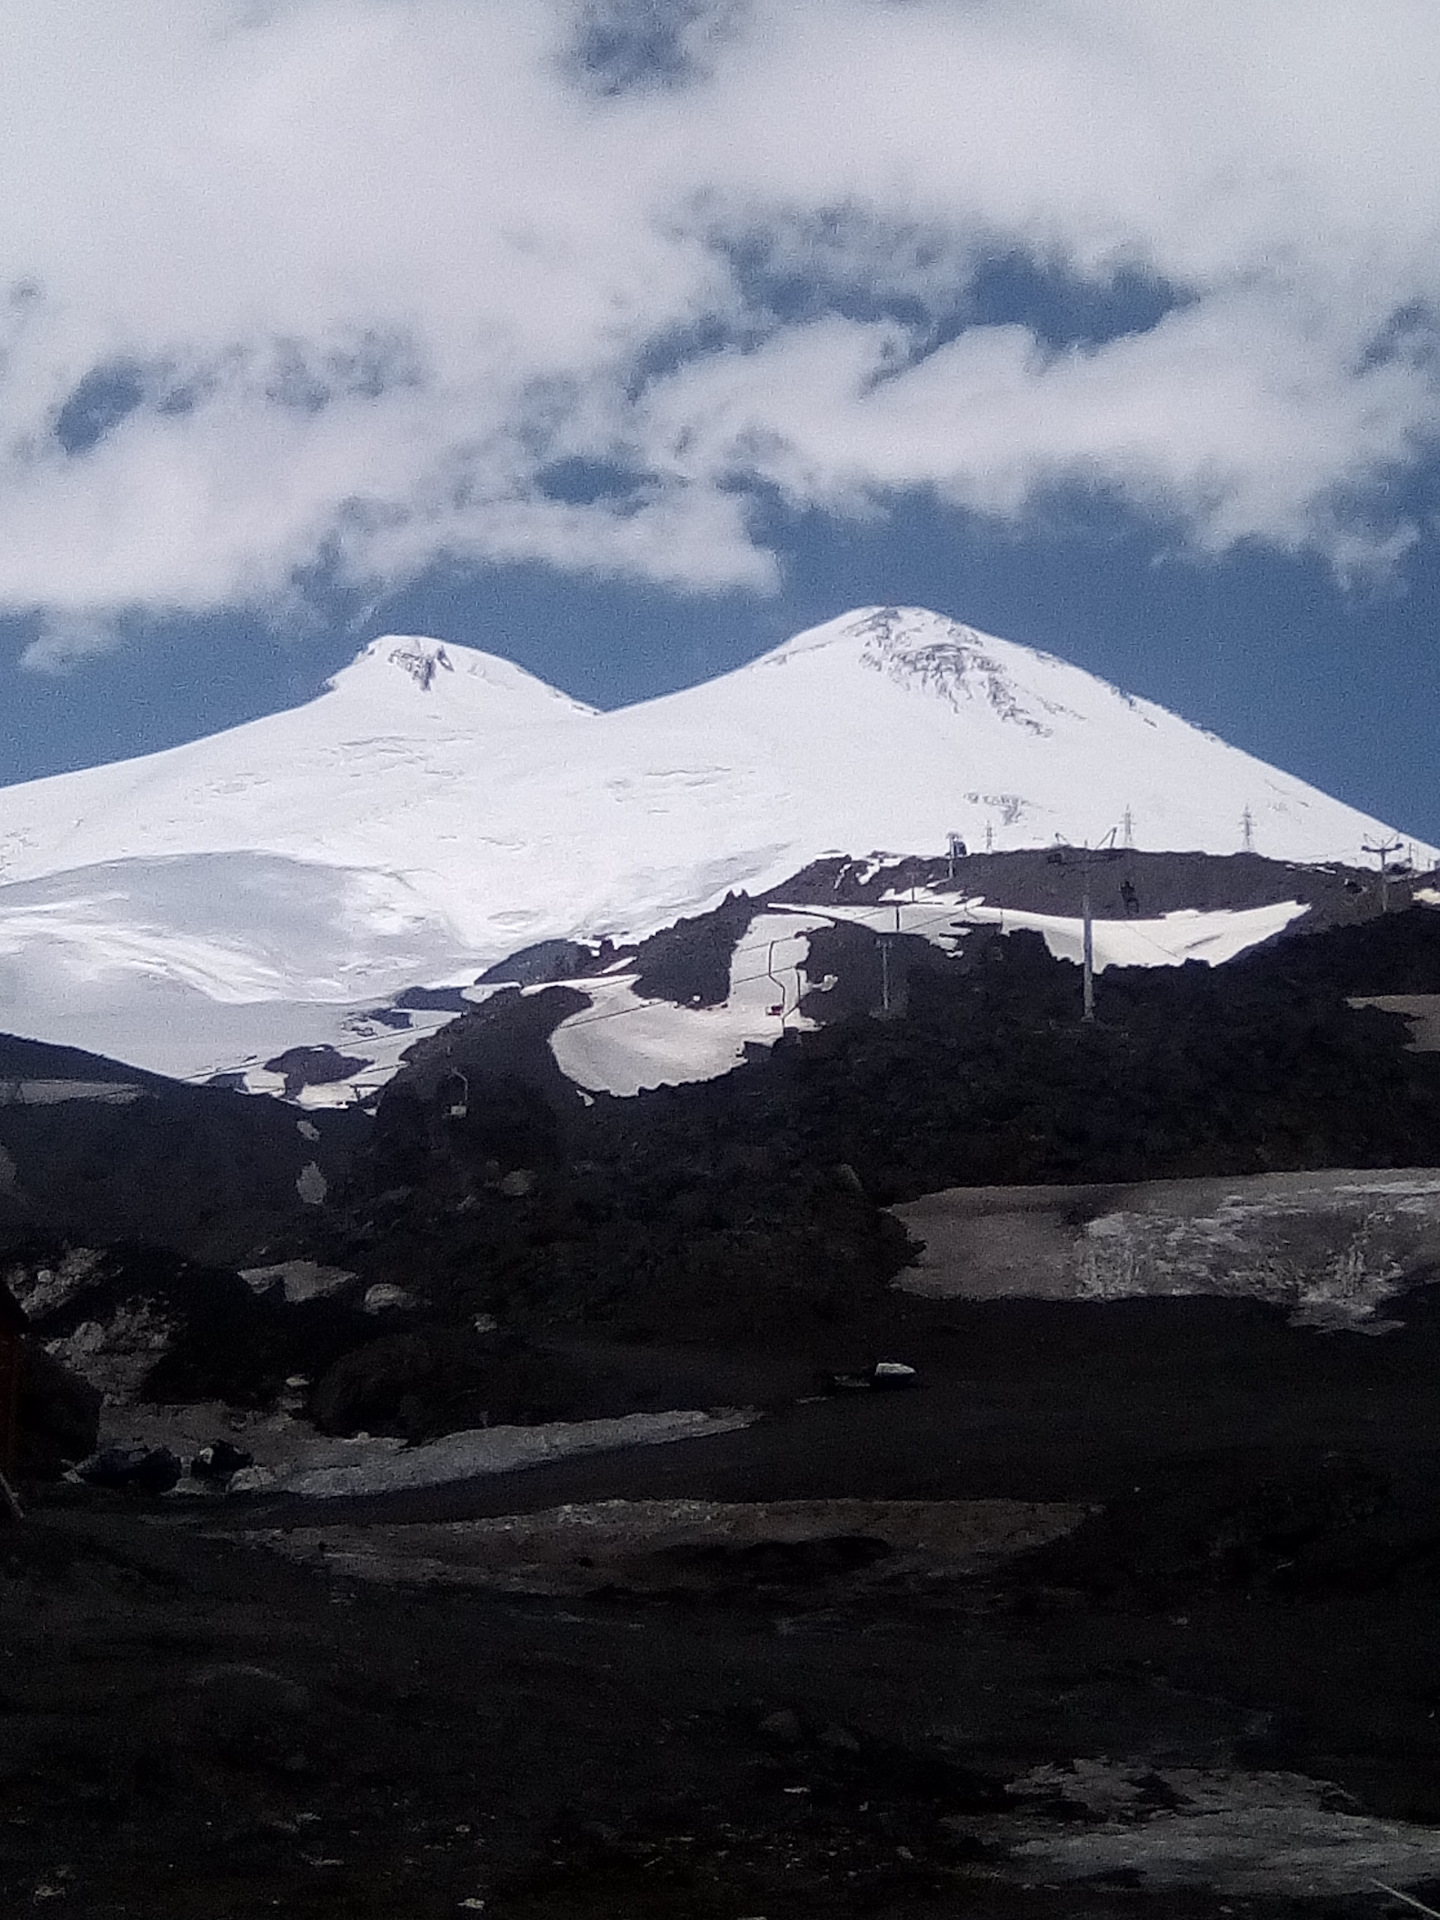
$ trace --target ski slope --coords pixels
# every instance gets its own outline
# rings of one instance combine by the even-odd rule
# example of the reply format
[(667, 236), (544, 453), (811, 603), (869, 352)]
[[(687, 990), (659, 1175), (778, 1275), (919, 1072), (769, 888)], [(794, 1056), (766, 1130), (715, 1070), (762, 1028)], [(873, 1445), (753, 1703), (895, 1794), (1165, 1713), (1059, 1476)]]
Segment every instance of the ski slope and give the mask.
[(498, 657), (428, 639), (393, 636), (373, 642), (311, 703), (166, 752), (0, 790), (0, 1026), (186, 1077), (247, 1069), (291, 1046), (325, 1044), (389, 1059), (441, 1016), (414, 1014), (409, 1031), (385, 1013), (396, 993), (414, 984), (462, 983), (524, 945), (550, 938), (637, 937), (715, 904), (731, 889), (766, 891), (824, 852), (942, 852), (952, 832), (979, 848), (1097, 841), (1126, 819), (1136, 846), (1234, 852), (1248, 828), (1256, 852), (1284, 860), (1359, 860), (1362, 840), (1393, 830), (1069, 665), (918, 609), (865, 609), (804, 633), (742, 670), (672, 696), (608, 714), (585, 707)]

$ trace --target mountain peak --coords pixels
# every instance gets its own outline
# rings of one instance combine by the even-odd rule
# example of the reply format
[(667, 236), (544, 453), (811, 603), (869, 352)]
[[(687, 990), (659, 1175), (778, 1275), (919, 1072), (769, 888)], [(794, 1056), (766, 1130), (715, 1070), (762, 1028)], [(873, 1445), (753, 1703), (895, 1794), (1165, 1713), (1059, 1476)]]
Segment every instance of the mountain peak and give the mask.
[(403, 674), (423, 692), (430, 692), (441, 674), (455, 674), (455, 662), (446, 644), (426, 635), (388, 634), (374, 639), (361, 648), (349, 665), (333, 677), (329, 685), (349, 684), (357, 680), (372, 681), (381, 680), (393, 688), (395, 674)]
[(423, 691), (429, 692), (438, 672), (454, 673), (453, 664), (443, 644), (418, 637), (396, 638), (395, 643), (377, 642), (376, 646), (383, 650), (386, 661), (409, 675)]
[(836, 652), (899, 687), (932, 695), (960, 714), (987, 708), (1002, 720), (1040, 738), (1052, 735), (1054, 719), (1069, 714), (1068, 707), (1038, 692), (1032, 681), (1060, 663), (1036, 651), (998, 640), (952, 618), (924, 608), (886, 605), (857, 609), (799, 635), (766, 658), (779, 665), (817, 651)]
[(442, 703), (458, 719), (467, 713), (495, 717), (497, 710), (521, 721), (532, 710), (537, 717), (553, 718), (557, 706), (576, 714), (589, 715), (594, 711), (502, 656), (420, 635), (386, 634), (371, 641), (325, 686), (328, 693), (341, 693), (388, 705), (404, 695), (401, 677), (430, 703)]

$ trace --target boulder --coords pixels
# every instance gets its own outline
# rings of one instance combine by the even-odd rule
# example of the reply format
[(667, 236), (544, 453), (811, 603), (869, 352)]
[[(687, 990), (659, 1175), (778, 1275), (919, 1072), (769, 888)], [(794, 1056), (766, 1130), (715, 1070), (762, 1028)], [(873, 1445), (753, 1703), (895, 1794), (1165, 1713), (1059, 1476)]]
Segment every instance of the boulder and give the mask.
[(35, 1344), (27, 1342), (22, 1346), (19, 1409), (20, 1472), (28, 1478), (54, 1479), (94, 1451), (98, 1439), (102, 1396), (98, 1389)]
[(192, 1478), (213, 1484), (228, 1482), (234, 1474), (253, 1466), (253, 1455), (222, 1439), (211, 1443), (197, 1452), (190, 1462), (190, 1474)]
[(81, 1464), (77, 1471), (80, 1478), (88, 1485), (111, 1490), (163, 1494), (176, 1486), (181, 1476), (181, 1462), (167, 1447), (117, 1446), (104, 1449)]

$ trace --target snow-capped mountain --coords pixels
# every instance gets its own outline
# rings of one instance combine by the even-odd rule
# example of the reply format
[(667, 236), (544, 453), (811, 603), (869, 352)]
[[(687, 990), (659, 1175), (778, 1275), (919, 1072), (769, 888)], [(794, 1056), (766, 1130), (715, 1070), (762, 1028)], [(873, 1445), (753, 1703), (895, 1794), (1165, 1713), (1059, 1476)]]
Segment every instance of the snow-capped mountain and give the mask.
[[(344, 1023), (413, 984), (471, 980), (486, 966), (539, 939), (640, 935), (741, 888), (760, 893), (826, 851), (943, 852), (953, 832), (975, 849), (1094, 842), (1119, 829), (1138, 847), (1235, 851), (1247, 842), (1272, 859), (1360, 861), (1362, 841), (1391, 829), (1064, 662), (917, 609), (868, 608), (807, 631), (745, 668), (693, 689), (609, 714), (584, 707), (498, 657), (433, 640), (392, 636), (373, 642), (309, 704), (164, 753), (0, 790), (0, 1027), (192, 1076), (339, 1036)], [(370, 1032), (397, 1050), (414, 1036), (383, 1020)]]

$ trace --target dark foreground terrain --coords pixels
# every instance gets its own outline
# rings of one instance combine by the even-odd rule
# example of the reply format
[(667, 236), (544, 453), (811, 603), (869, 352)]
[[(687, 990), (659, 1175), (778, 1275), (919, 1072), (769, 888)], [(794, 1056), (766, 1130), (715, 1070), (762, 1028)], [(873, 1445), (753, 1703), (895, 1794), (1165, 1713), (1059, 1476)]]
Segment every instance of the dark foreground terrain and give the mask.
[[(342, 1446), (362, 1433), (422, 1444), (456, 1430), (729, 1406), (758, 1411), (742, 1429), (363, 1501), (129, 1496), (36, 1478), (24, 1523), (0, 1528), (0, 1911), (125, 1920), (497, 1917), (501, 1920), (889, 1920), (1394, 1915), (1440, 1905), (1440, 1268), (1423, 1207), (1384, 1319), (1324, 1332), (1256, 1299), (934, 1299), (892, 1290), (917, 1250), (890, 1206), (953, 1185), (1087, 1185), (1306, 1169), (1440, 1167), (1440, 1053), (1413, 1050), (1410, 1016), (1354, 1003), (1390, 995), (1440, 1002), (1440, 915), (1424, 907), (1348, 924), (1360, 880), (1318, 880), (1327, 924), (1216, 969), (1109, 970), (1082, 1026), (1076, 974), (1031, 936), (967, 935), (956, 954), (847, 927), (814, 942), (816, 1026), (719, 1081), (588, 1103), (560, 1077), (546, 1040), (576, 989), (502, 995), (418, 1046), (374, 1114), (307, 1115), (220, 1089), (178, 1089), (13, 1041), (0, 1123), (0, 1245), (33, 1351), (84, 1376), (89, 1402), (49, 1380), (49, 1466), (25, 1435), (36, 1476), (89, 1451), (101, 1391), (109, 1420), (206, 1402), (205, 1420), (306, 1418)], [(699, 1006), (722, 994), (752, 903), (733, 902), (640, 956), (668, 992)], [(919, 1370), (910, 1391), (827, 1386), (888, 1359)], [(1188, 899), (1192, 876), (1136, 866), (1147, 907)], [(1041, 855), (1025, 884), (1051, 905), (1075, 875)]]
[[(57, 1488), (0, 1540), (0, 1910), (148, 1920), (350, 1915), (405, 1920), (482, 1911), (494, 1920), (1010, 1916), (1359, 1916), (1411, 1912), (1374, 1881), (1440, 1905), (1440, 1304), (1423, 1288), (1405, 1304), (1403, 1329), (1375, 1337), (1298, 1330), (1261, 1305), (1216, 1301), (897, 1303), (884, 1335), (923, 1375), (913, 1391), (804, 1397), (740, 1432), (366, 1502), (154, 1501)], [(773, 1361), (730, 1353), (729, 1383), (773, 1389)], [(522, 1513), (526, 1546), (496, 1558), (485, 1520)], [(649, 1523), (680, 1512), (693, 1523), (682, 1541)]]

